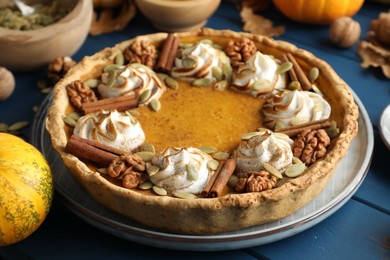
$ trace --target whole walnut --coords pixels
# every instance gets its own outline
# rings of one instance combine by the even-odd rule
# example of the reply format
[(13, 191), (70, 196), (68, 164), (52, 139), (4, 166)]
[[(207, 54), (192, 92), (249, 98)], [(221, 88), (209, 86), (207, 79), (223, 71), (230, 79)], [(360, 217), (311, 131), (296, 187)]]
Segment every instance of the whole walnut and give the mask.
[(356, 21), (349, 17), (341, 17), (332, 22), (330, 26), (329, 33), (329, 37), (330, 41), (339, 46), (345, 48), (347, 48), (351, 46), (358, 41), (359, 37), (360, 37), (361, 31), (360, 24)]
[(379, 18), (373, 21), (370, 26), (370, 29), (375, 32), (375, 36), (377, 41), (384, 47), (390, 48), (390, 12), (388, 13), (382, 13)]

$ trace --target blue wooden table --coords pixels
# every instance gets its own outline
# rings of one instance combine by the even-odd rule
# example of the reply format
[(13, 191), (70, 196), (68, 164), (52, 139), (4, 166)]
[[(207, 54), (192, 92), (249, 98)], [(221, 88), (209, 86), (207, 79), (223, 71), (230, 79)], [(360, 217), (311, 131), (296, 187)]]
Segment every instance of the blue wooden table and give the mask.
[[(56, 259), (107, 258), (111, 259), (122, 258), (139, 258), (204, 259), (251, 259), (266, 258), (279, 259), (283, 258), (302, 259), (390, 259), (390, 162), (390, 153), (380, 137), (378, 127), (382, 111), (390, 102), (390, 80), (385, 78), (378, 69), (364, 69), (360, 67), (360, 59), (354, 46), (349, 49), (340, 49), (331, 44), (328, 39), (328, 27), (299, 24), (286, 19), (272, 7), (265, 15), (272, 19), (276, 25), (286, 25), (286, 32), (281, 36), (276, 38), (290, 42), (301, 48), (308, 50), (329, 63), (334, 69), (349, 85), (361, 100), (368, 113), (374, 128), (374, 149), (371, 165), (363, 182), (355, 194), (336, 212), (318, 224), (296, 235), (271, 243), (253, 247), (227, 251), (209, 252), (194, 252), (169, 250), (136, 243), (109, 234), (85, 222), (70, 211), (60, 200), (57, 193), (52, 208), (45, 222), (33, 235), (19, 243), (0, 249), (0, 259)], [(0, 104), (0, 121), (9, 124), (25, 120), (30, 121), (30, 126), (21, 132), (28, 141), (31, 137), (31, 127), (34, 117), (33, 106), (39, 105), (45, 97), (36, 86), (37, 81), (46, 76), (46, 70), (30, 73), (16, 73), (16, 90), (10, 98)], [(92, 54), (105, 47), (138, 35), (157, 32), (154, 28), (138, 13), (136, 17), (124, 31), (95, 37), (89, 37), (83, 46), (73, 58), (79, 61), (83, 56)], [(230, 2), (223, 2), (216, 13), (207, 23), (207, 27), (240, 31), (242, 26), (238, 10)], [(390, 6), (367, 2), (361, 10), (354, 18), (359, 21), (362, 28), (361, 40), (365, 38), (370, 22), (378, 17), (379, 13), (388, 10)]]

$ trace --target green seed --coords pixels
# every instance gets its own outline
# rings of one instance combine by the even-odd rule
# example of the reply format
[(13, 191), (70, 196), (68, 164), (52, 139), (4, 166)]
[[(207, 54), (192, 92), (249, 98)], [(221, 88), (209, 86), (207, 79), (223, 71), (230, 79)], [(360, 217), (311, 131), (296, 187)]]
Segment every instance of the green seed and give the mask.
[(213, 77), (217, 80), (215, 81), (219, 81), (222, 80), (222, 75), (223, 77), (221, 69), (217, 67), (212, 67), (212, 73)]
[(249, 132), (251, 133), (247, 133), (241, 136), (241, 139), (244, 140), (249, 140), (251, 138), (260, 134), (259, 132)]
[(227, 82), (231, 82), (232, 80), (233, 70), (230, 64), (226, 63), (225, 62), (222, 66), (222, 73), (225, 80), (226, 78)]
[(313, 67), (309, 72), (309, 78), (311, 82), (314, 82), (319, 76), (319, 69), (317, 67)]
[(154, 192), (158, 195), (163, 196), (167, 195), (167, 191), (163, 188), (158, 186), (153, 186), (152, 188)]
[(226, 152), (216, 152), (213, 156), (214, 159), (219, 160), (227, 160), (230, 156), (230, 154)]
[(267, 171), (279, 179), (282, 179), (283, 177), (279, 170), (275, 168), (275, 167), (270, 164), (266, 162), (262, 162), (264, 163), (261, 163), (262, 167)]
[(144, 162), (150, 162), (154, 156), (156, 154), (152, 152), (141, 151), (134, 154), (138, 155)]
[(117, 71), (115, 70), (111, 70), (108, 75), (107, 78), (107, 87), (109, 88), (113, 87), (116, 81), (117, 77)]
[(238, 177), (236, 175), (232, 175), (229, 179), (228, 183), (226, 184), (230, 187), (235, 188), (238, 182)]
[(49, 87), (41, 89), (41, 93), (46, 94), (50, 93), (52, 89), (52, 87)]
[(292, 81), (288, 86), (287, 89), (292, 91), (297, 90), (302, 90), (300, 82), (296, 81)]
[(227, 81), (226, 80), (222, 80), (222, 81), (217, 82), (214, 87), (214, 89), (218, 91), (222, 91), (226, 89), (228, 85)]
[(63, 121), (67, 124), (72, 127), (75, 127), (77, 124), (76, 120), (70, 117), (66, 116), (64, 116), (63, 119)]
[(155, 148), (153, 144), (148, 143), (144, 143), (139, 147), (139, 151), (150, 152), (155, 153)]
[(198, 179), (199, 171), (199, 166), (196, 162), (192, 161), (191, 161), (186, 165), (187, 175), (187, 179), (191, 181), (196, 181)]
[(272, 90), (271, 86), (271, 82), (269, 80), (263, 79), (259, 79), (253, 83), (252, 86), (251, 86), (254, 91), (262, 93), (271, 91)]
[(319, 95), (323, 97), (324, 96), (320, 89), (315, 85), (313, 83), (312, 87), (313, 91)]
[(150, 102), (150, 107), (153, 109), (151, 110), (158, 111), (159, 111), (161, 107), (161, 104), (159, 100), (155, 99)]
[(182, 60), (182, 64), (183, 68), (190, 69), (195, 67), (196, 63), (196, 61), (194, 59), (190, 58), (185, 58)]
[(9, 126), (5, 123), (0, 123), (0, 132), (4, 132), (4, 133), (8, 132)]
[(200, 150), (208, 154), (211, 154), (217, 152), (217, 149), (213, 147), (209, 146), (204, 146), (200, 148)]
[(326, 131), (330, 139), (331, 137), (331, 139), (335, 137), (339, 134), (339, 128), (335, 127), (331, 127), (326, 130)]
[(178, 198), (185, 199), (195, 199), (198, 197), (195, 195), (187, 192), (183, 192), (177, 191), (179, 192), (175, 192), (173, 195)]
[(95, 88), (99, 85), (101, 81), (98, 79), (90, 79), (85, 82), (90, 88)]
[(160, 168), (154, 165), (148, 164), (147, 168), (146, 169), (149, 176), (151, 176), (159, 172), (160, 170)]
[(28, 126), (30, 124), (26, 121), (20, 121), (18, 122), (17, 122), (9, 126), (8, 131), (17, 131), (22, 129)]
[(111, 71), (116, 69), (120, 67), (118, 64), (110, 64), (106, 66), (103, 70), (103, 72), (111, 72)]
[(288, 72), (292, 67), (294, 65), (290, 62), (288, 61), (283, 63), (277, 68), (276, 73), (281, 74)]
[(120, 66), (124, 65), (125, 61), (124, 56), (122, 52), (120, 52), (115, 58), (115, 64)]
[(192, 82), (192, 85), (195, 86), (208, 86), (212, 84), (213, 83), (213, 79), (211, 78), (199, 78), (201, 79), (197, 79)]
[(148, 89), (146, 90), (139, 96), (138, 101), (139, 103), (143, 103), (147, 101), (151, 95), (151, 91), (152, 90)]
[(306, 166), (302, 163), (296, 163), (298, 164), (293, 164), (286, 168), (285, 175), (292, 178), (296, 177), (300, 175), (306, 170)]
[(171, 77), (167, 76), (164, 80), (164, 82), (168, 88), (175, 89), (177, 89), (179, 86), (178, 82), (174, 79)]
[(153, 186), (153, 185), (150, 181), (146, 181), (148, 182), (145, 182), (139, 185), (138, 188), (142, 189), (143, 190), (148, 190), (152, 188)]
[(208, 161), (207, 165), (209, 169), (210, 168), (211, 170), (215, 170), (213, 171), (217, 170), (218, 166), (219, 166), (219, 162), (218, 161), (213, 159), (213, 160)]

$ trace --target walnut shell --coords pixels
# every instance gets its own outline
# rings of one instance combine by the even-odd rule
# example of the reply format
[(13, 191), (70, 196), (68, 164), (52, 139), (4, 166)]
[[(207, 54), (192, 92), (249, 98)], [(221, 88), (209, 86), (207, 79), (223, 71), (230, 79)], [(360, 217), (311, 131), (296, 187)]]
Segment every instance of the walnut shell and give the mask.
[(390, 47), (390, 13), (386, 14), (381, 15), (379, 19), (373, 21), (371, 25), (371, 30), (375, 32), (375, 36), (377, 40), (382, 46), (386, 47)]
[(10, 71), (3, 67), (0, 67), (0, 101), (6, 100), (13, 92), (15, 88), (15, 80), (13, 75)]
[(349, 17), (343, 17), (336, 19), (330, 26), (329, 33), (329, 37), (332, 42), (337, 45), (344, 48), (347, 48), (351, 46), (355, 43), (356, 43), (360, 36), (361, 32), (360, 24), (356, 21)]

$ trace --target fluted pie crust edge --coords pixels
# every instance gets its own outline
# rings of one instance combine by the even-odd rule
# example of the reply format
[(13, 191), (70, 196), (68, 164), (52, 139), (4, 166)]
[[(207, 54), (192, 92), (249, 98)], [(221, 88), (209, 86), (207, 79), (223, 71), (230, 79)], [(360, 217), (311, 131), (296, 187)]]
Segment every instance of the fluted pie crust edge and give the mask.
[(107, 48), (90, 57), (86, 57), (75, 66), (55, 87), (53, 91), (53, 100), (48, 112), (46, 127), (51, 137), (53, 146), (59, 153), (72, 174), (96, 201), (113, 210), (131, 218), (145, 225), (161, 230), (182, 234), (210, 234), (228, 231), (262, 224), (283, 218), (293, 213), (303, 207), (320, 193), (331, 178), (339, 160), (345, 155), (351, 142), (358, 130), (358, 108), (347, 85), (326, 62), (316, 57), (312, 54), (284, 41), (277, 41), (267, 37), (245, 33), (226, 30), (216, 30), (205, 28), (196, 31), (176, 34), (181, 38), (193, 37), (238, 39), (242, 37), (246, 37), (254, 41), (260, 51), (280, 58), (286, 52), (292, 53), (305, 71), (314, 66), (320, 69), (321, 74), (319, 82), (319, 87), (324, 93), (332, 107), (332, 119), (336, 120), (340, 129), (340, 133), (333, 141), (325, 157), (315, 163), (302, 175), (285, 183), (278, 187), (267, 191), (237, 194), (230, 194), (216, 198), (183, 199), (167, 196), (147, 196), (133, 190), (122, 188), (108, 181), (97, 172), (92, 171), (86, 164), (64, 150), (69, 137), (65, 130), (65, 124), (62, 118), (65, 114), (70, 103), (66, 91), (66, 85), (76, 80), (89, 78), (111, 62), (118, 53), (123, 50), (135, 39), (146, 39), (151, 42), (164, 40), (168, 34), (162, 33), (141, 36), (118, 44), (112, 48)]

